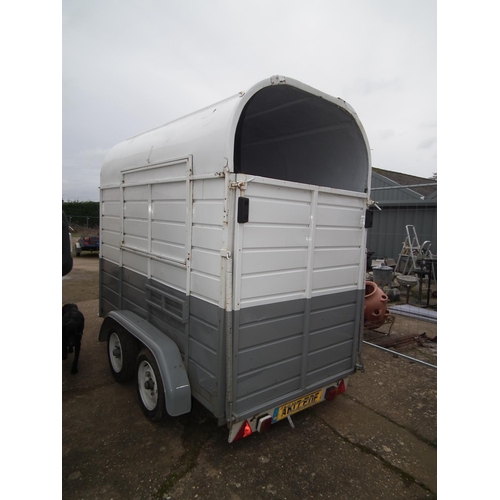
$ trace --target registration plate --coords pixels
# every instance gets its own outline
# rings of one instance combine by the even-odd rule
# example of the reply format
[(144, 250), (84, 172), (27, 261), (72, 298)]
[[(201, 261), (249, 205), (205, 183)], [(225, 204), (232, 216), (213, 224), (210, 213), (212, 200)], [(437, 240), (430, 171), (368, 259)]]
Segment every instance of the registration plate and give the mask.
[(322, 400), (323, 389), (319, 390), (289, 402), (281, 406), (275, 408), (273, 414), (273, 423), (314, 405), (318, 403)]

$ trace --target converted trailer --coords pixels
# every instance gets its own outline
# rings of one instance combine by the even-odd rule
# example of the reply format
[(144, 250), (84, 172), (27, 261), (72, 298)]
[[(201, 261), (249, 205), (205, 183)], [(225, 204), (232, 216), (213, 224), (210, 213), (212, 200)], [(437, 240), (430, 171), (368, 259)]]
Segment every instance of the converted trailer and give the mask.
[(212, 106), (120, 143), (109, 152), (101, 169), (100, 315), (105, 317), (98, 339), (107, 343), (111, 371), (118, 382), (136, 377), (140, 405), (148, 418), (159, 419), (166, 412), (174, 417), (190, 411), (192, 396), (202, 403), (229, 431), (229, 442), (265, 429), (277, 421), (345, 390), (348, 377), (359, 367), (365, 283), (365, 215), (369, 201), (371, 165), (367, 138), (355, 111), (345, 102), (289, 78), (275, 76)]

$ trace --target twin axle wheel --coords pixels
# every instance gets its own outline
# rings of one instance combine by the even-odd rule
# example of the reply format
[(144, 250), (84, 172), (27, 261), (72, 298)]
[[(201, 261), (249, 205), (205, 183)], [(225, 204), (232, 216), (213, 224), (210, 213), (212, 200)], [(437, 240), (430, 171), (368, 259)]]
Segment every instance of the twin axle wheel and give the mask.
[(151, 352), (146, 348), (141, 350), (137, 358), (136, 366), (137, 380), (137, 390), (141, 406), (143, 411), (148, 418), (154, 421), (160, 420), (163, 416), (165, 405), (165, 398), (164, 389), (160, 373), (156, 362)]
[(117, 327), (110, 330), (108, 337), (108, 360), (113, 377), (120, 383), (128, 382), (136, 378), (138, 399), (142, 410), (149, 419), (157, 421), (163, 417), (165, 406), (165, 400), (164, 389), (159, 368), (150, 350), (146, 348), (140, 350), (138, 341), (126, 331)]

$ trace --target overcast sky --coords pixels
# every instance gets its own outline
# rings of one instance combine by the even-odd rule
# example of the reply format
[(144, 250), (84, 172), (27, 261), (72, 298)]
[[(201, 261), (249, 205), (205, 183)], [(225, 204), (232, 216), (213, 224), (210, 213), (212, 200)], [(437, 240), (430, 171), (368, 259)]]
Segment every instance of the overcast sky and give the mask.
[(436, 0), (255, 0), (251, 2), (236, 0), (105, 0), (63, 0), (62, 8), (62, 196), (64, 200), (98, 200), (99, 171), (106, 152), (122, 140), (173, 120), (235, 94), (272, 75), (279, 74), (299, 80), (328, 94), (345, 99), (357, 112), (365, 128), (371, 146), (373, 166), (428, 178), (437, 171), (436, 160)]

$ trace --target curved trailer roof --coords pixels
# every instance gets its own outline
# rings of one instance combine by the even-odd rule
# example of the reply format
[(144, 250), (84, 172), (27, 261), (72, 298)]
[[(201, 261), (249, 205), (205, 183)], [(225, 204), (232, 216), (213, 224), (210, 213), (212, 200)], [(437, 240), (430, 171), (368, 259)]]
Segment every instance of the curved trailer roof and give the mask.
[(369, 145), (362, 125), (352, 107), (341, 99), (330, 96), (296, 80), (280, 76), (273, 76), (254, 85), (248, 90), (172, 122), (126, 140), (110, 150), (105, 159), (101, 172), (101, 187), (116, 186), (121, 182), (123, 171), (149, 165), (153, 165), (193, 155), (193, 175), (209, 174), (222, 171), (226, 166), (230, 171), (360, 192), (368, 191), (371, 168)]

